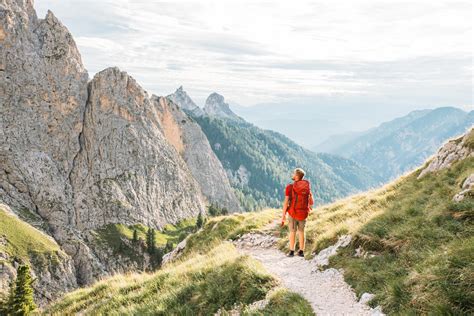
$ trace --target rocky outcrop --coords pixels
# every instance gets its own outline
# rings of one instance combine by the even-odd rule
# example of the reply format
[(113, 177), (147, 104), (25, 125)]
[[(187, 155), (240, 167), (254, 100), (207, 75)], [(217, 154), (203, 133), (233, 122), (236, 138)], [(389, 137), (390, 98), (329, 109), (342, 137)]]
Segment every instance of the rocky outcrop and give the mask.
[(172, 251), (165, 254), (162, 259), (162, 265), (169, 264), (167, 263), (171, 262), (179, 257), (184, 251), (186, 247), (187, 242), (187, 238), (178, 243), (177, 245)]
[(241, 249), (256, 248), (254, 247), (269, 248), (274, 247), (280, 238), (267, 234), (257, 233), (248, 233), (243, 235), (233, 243), (239, 248)]
[(184, 159), (195, 179), (199, 182), (202, 192), (209, 202), (216, 203), (218, 206), (227, 208), (231, 212), (241, 211), (241, 207), (231, 187), (225, 171), (221, 163), (211, 148), (208, 140), (198, 124), (175, 104), (167, 98), (154, 96), (153, 95), (152, 100), (154, 106), (158, 111), (164, 134), (171, 142)]
[(317, 254), (315, 256), (312, 260), (312, 262), (315, 266), (314, 271), (316, 271), (328, 265), (329, 263), (329, 258), (337, 254), (337, 251), (341, 248), (347, 247), (350, 243), (352, 239), (352, 235), (343, 235), (338, 238), (338, 240), (335, 244), (328, 247), (322, 250)]
[(154, 227), (162, 227), (168, 223), (174, 223), (183, 218), (194, 217), (205, 208), (201, 197), (199, 185), (193, 177), (186, 164), (163, 134), (159, 110), (146, 93), (130, 76), (116, 68), (109, 68), (96, 74), (89, 84), (89, 96), (84, 117), (84, 124), (80, 139), (81, 148), (74, 160), (74, 167), (70, 176), (74, 194), (74, 207), (75, 213), (71, 223), (81, 231), (97, 228), (109, 223), (122, 223), (126, 224), (145, 223)]
[(461, 136), (457, 138), (451, 140), (446, 143), (439, 149), (437, 153), (432, 159), (429, 163), (428, 166), (423, 169), (417, 178), (419, 179), (430, 173), (448, 168), (457, 161), (464, 159), (468, 157), (474, 157), (474, 128), (470, 128), (468, 132)]
[(233, 112), (225, 101), (223, 96), (217, 93), (212, 93), (206, 100), (204, 108), (205, 115), (213, 116), (235, 120), (243, 120)]
[(462, 185), (461, 191), (458, 193), (453, 197), (453, 201), (457, 202), (461, 202), (466, 196), (470, 195), (474, 196), (474, 173), (473, 173), (465, 179)]
[(179, 106), (181, 109), (193, 115), (199, 116), (204, 114), (204, 111), (194, 103), (194, 102), (189, 96), (183, 88), (181, 85), (174, 93), (167, 96), (168, 99)]

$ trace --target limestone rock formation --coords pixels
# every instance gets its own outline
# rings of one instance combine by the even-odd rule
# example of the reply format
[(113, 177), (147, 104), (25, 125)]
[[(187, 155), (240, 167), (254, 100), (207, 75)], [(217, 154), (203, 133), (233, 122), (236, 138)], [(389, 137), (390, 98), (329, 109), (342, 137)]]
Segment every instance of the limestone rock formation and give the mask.
[(233, 112), (225, 101), (223, 96), (217, 93), (212, 93), (206, 100), (204, 108), (205, 113), (210, 116), (215, 116), (235, 120), (243, 120)]
[(81, 231), (97, 228), (109, 223), (122, 223), (126, 224), (145, 223), (154, 227), (162, 227), (168, 223), (174, 223), (180, 219), (195, 216), (205, 208), (201, 197), (199, 185), (193, 177), (186, 164), (163, 134), (159, 110), (155, 104), (151, 102), (147, 94), (130, 76), (116, 68), (109, 68), (96, 74), (89, 84), (89, 98), (86, 106), (83, 128), (80, 139), (81, 148), (74, 160), (74, 168), (70, 177), (74, 193), (74, 205), (75, 213), (71, 223)]
[(204, 111), (194, 103), (194, 102), (189, 96), (183, 88), (181, 85), (174, 93), (167, 96), (167, 98), (173, 102), (181, 107), (181, 109), (193, 115), (199, 116), (204, 114)]
[(426, 174), (447, 168), (449, 168), (454, 162), (470, 157), (474, 157), (474, 128), (471, 128), (468, 132), (461, 136), (457, 138), (451, 140), (446, 143), (439, 149), (437, 153), (430, 162), (427, 167), (422, 170), (418, 177), (418, 180), (426, 175)]
[(211, 148), (208, 140), (198, 124), (188, 115), (181, 110), (179, 106), (169, 100), (168, 98), (153, 96), (152, 101), (154, 106), (158, 111), (164, 135), (182, 156), (195, 179), (199, 182), (202, 192), (209, 202), (216, 203), (218, 206), (227, 208), (231, 212), (241, 211), (241, 207), (231, 187), (225, 171), (221, 163)]
[(0, 10), (1, 19), (0, 30), (1, 35), (0, 108), (1, 145), (0, 150), (0, 198), (14, 208), (25, 208), (35, 211), (43, 218), (52, 223), (49, 228), (53, 231), (67, 224), (69, 215), (72, 214), (71, 191), (68, 176), (72, 168), (73, 157), (79, 149), (78, 137), (82, 127), (82, 117), (87, 97), (87, 73), (83, 67), (79, 53), (71, 36), (67, 30), (50, 11), (44, 20), (37, 19), (32, 2), (28, 1), (23, 5), (20, 1), (3, 1)]
[[(69, 32), (49, 10), (44, 20), (37, 18), (32, 1), (20, 1), (4, 0), (0, 5), (0, 48), (0, 138), (0, 200), (16, 211), (26, 209), (40, 217), (46, 225), (45, 231), (53, 235), (60, 245), (64, 246), (67, 253), (86, 261), (88, 267), (94, 267), (94, 260), (86, 260), (87, 249), (78, 233), (69, 224), (73, 213), (72, 198), (72, 190), (69, 179), (73, 164), (73, 159), (79, 149), (78, 137), (82, 127), (82, 119), (87, 98), (87, 85), (88, 75), (84, 68), (77, 48)], [(78, 262), (75, 257), (76, 267)]]
[[(16, 214), (25, 210), (33, 214), (35, 226), (53, 237), (63, 250), (73, 261), (70, 272), (78, 285), (90, 283), (102, 276), (126, 269), (127, 263), (119, 262), (120, 258), (106, 258), (107, 254), (97, 252), (99, 248), (94, 245), (93, 231), (110, 223), (134, 224), (141, 223), (156, 228), (205, 212), (206, 196), (234, 209), (238, 207), (235, 197), (228, 186), (221, 165), (212, 153), (201, 131), (190, 121), (189, 128), (178, 127), (178, 137), (169, 131), (162, 104), (152, 101), (148, 95), (130, 76), (116, 68), (109, 68), (97, 74), (90, 82), (73, 39), (66, 27), (49, 11), (44, 19), (37, 19), (32, 0), (0, 0), (0, 202), (9, 205)], [(55, 292), (54, 286), (66, 289), (61, 283), (45, 282), (42, 292), (45, 296)], [(180, 110), (169, 119), (182, 125), (187, 116)], [(176, 146), (180, 141), (183, 149)], [(214, 189), (217, 182), (220, 190)]]

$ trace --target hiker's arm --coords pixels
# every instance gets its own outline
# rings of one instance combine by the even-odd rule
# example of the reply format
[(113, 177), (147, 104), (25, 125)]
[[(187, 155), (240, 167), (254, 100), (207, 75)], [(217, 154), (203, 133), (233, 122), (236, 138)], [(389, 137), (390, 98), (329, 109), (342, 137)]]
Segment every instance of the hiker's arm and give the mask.
[(312, 211), (313, 206), (314, 202), (312, 193), (310, 190), (308, 202), (309, 210)]
[(285, 222), (287, 210), (288, 208), (288, 203), (289, 197), (287, 196), (286, 195), (283, 203), (283, 208), (282, 221), (282, 225)]

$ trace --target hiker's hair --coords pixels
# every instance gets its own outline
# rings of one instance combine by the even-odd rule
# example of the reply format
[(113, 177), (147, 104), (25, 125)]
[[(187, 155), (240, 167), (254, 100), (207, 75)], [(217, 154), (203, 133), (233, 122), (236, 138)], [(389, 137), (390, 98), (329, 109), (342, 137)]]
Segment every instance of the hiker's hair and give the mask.
[(296, 168), (294, 171), (299, 177), (300, 180), (304, 178), (305, 174), (305, 171), (301, 168)]

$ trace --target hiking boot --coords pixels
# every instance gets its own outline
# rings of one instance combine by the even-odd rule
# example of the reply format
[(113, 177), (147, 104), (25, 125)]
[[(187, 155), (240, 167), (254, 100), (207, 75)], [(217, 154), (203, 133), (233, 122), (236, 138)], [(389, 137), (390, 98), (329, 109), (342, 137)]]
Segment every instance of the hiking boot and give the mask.
[(294, 255), (294, 251), (292, 250), (291, 249), (287, 255), (289, 257), (293, 257)]
[(304, 251), (303, 250), (299, 250), (297, 254), (298, 256), (303, 257), (304, 257)]

